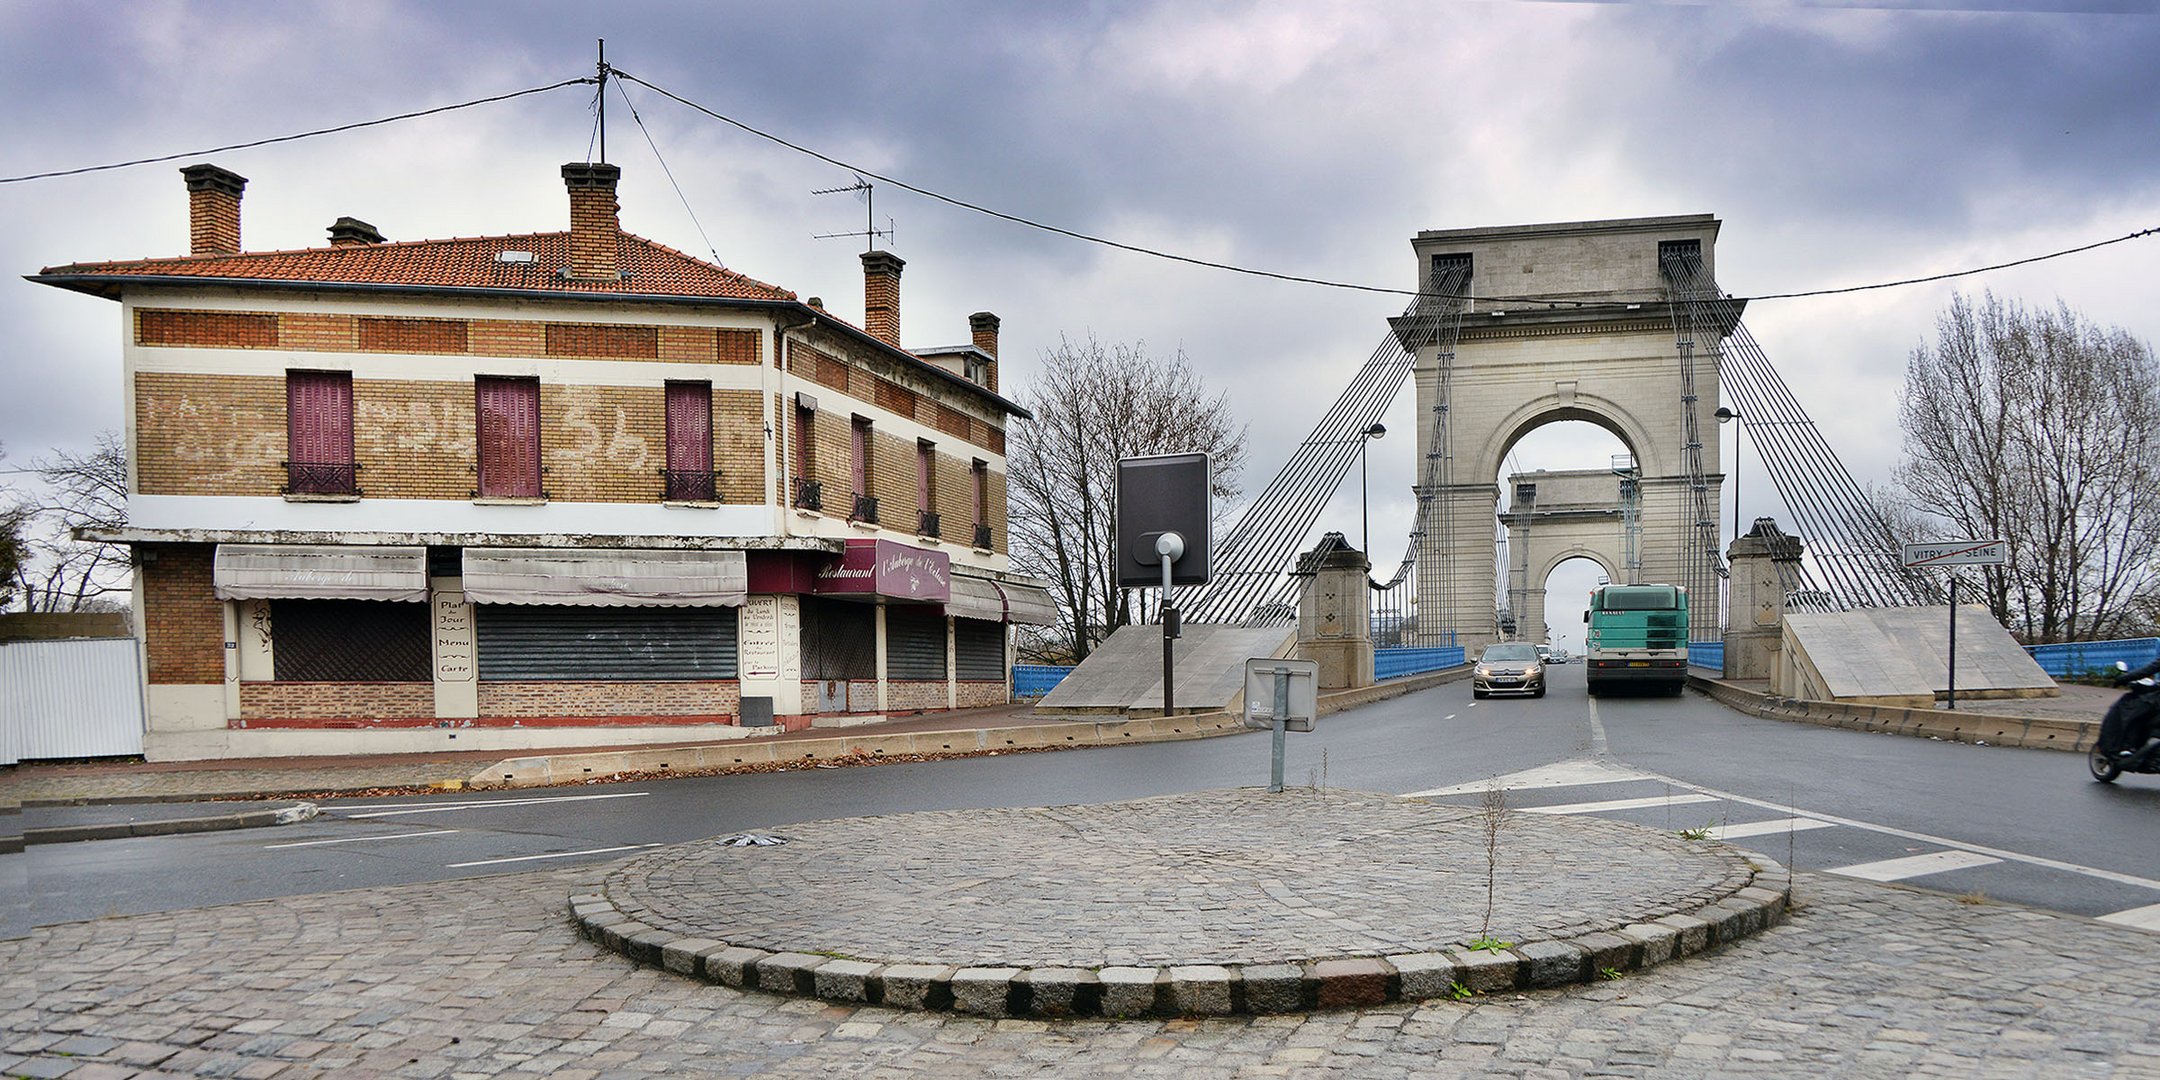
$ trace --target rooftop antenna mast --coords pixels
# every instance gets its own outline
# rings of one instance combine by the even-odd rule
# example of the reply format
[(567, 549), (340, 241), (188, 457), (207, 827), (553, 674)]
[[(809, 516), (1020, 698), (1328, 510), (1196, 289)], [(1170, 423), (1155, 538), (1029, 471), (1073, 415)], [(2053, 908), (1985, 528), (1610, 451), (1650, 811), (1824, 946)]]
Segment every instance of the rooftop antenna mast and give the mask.
[(874, 186), (858, 174), (853, 185), (833, 188), (813, 190), (810, 194), (817, 195), (841, 193), (853, 193), (866, 207), (866, 228), (862, 230), (813, 235), (817, 239), (853, 237), (865, 237), (867, 251), (875, 250), (876, 242), (880, 237), (890, 238), (895, 234), (890, 217), (886, 229), (880, 230), (875, 227), (874, 204)]
[(607, 160), (605, 141), (606, 135), (606, 84), (611, 71), (605, 59), (605, 39), (598, 39), (598, 61), (596, 67), (596, 73), (598, 80), (598, 141), (599, 161), (604, 164)]

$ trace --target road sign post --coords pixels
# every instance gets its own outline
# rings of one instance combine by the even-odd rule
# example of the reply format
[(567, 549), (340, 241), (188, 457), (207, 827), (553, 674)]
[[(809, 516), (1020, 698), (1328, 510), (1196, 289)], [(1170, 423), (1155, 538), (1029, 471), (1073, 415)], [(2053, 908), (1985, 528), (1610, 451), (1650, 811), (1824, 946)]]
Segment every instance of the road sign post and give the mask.
[[(1959, 540), (1925, 543), (1907, 543), (1903, 545), (1903, 564), (1909, 568), (1930, 567), (1955, 567), (1973, 565), (2001, 565), (2007, 562), (2007, 544), (2000, 540)], [(1948, 588), (1949, 608), (1946, 708), (1953, 711), (1956, 707), (1955, 687), (1958, 578), (1953, 568)]]
[(1312, 731), (1317, 713), (1318, 661), (1256, 657), (1245, 662), (1245, 722), (1249, 728), (1273, 728), (1270, 793), (1282, 792), (1287, 730)]
[(1117, 474), (1117, 528), (1118, 586), (1124, 589), (1160, 585), (1163, 639), (1163, 714), (1167, 717), (1174, 712), (1174, 642), (1182, 630), (1174, 595), (1175, 586), (1206, 584), (1210, 579), (1212, 506), (1210, 457), (1203, 452), (1120, 459)]

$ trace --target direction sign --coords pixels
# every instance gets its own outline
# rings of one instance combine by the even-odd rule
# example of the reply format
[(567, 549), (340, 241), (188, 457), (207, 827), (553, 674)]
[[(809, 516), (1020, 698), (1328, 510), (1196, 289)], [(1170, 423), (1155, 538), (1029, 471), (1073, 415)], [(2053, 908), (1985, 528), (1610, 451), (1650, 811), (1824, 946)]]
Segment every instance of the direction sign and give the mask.
[(1908, 567), (1962, 566), (1969, 565), (1999, 565), (2007, 562), (2007, 544), (2000, 540), (1955, 540), (1929, 543), (1907, 543), (1902, 545), (1903, 564)]

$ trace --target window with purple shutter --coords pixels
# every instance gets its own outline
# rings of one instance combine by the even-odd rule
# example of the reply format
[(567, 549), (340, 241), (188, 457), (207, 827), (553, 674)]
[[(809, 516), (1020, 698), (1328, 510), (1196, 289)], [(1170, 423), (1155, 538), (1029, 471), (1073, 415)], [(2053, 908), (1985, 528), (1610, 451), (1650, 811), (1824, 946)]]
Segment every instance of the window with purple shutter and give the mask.
[(854, 509), (850, 516), (852, 520), (874, 523), (879, 520), (877, 500), (870, 492), (869, 482), (871, 473), (872, 422), (868, 419), (858, 416), (853, 418), (851, 426), (851, 478), (854, 495)]
[(935, 508), (935, 444), (927, 440), (918, 440), (917, 450), (919, 536), (936, 537), (941, 535), (941, 522)]
[(712, 427), (711, 388), (709, 383), (668, 381), (665, 386), (666, 453), (665, 498), (671, 501), (718, 501), (712, 455)]
[(287, 372), (288, 458), (288, 494), (358, 495), (353, 439), (352, 379), (350, 372), (294, 371)]
[(476, 405), (478, 418), (479, 494), (483, 497), (542, 498), (539, 433), (539, 385), (536, 378), (477, 377), (476, 382)]

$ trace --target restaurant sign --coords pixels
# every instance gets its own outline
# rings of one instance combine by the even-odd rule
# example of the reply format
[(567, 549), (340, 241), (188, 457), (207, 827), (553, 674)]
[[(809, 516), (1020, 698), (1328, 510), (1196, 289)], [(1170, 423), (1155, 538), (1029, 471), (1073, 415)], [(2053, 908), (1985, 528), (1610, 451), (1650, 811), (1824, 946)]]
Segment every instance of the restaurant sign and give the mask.
[(950, 600), (950, 559), (945, 553), (926, 550), (892, 541), (877, 539), (848, 539), (845, 553), (837, 562), (817, 570), (814, 589), (818, 594), (880, 596), (896, 599), (941, 603)]

